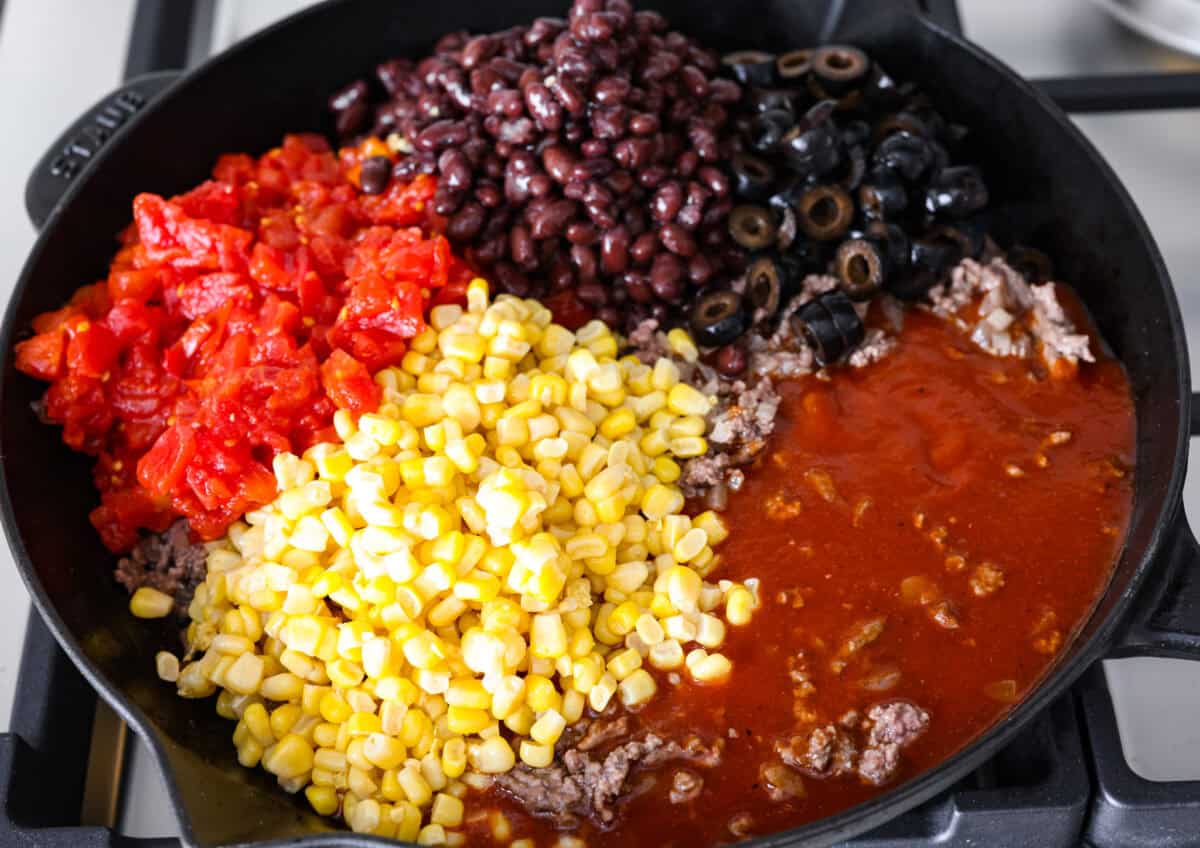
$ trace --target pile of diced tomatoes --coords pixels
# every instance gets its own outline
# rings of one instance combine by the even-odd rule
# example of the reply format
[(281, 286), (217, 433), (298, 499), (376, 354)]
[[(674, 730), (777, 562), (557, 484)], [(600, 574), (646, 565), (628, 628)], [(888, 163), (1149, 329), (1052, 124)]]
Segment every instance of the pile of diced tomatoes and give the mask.
[(335, 154), (319, 136), (293, 135), (260, 159), (238, 154), (220, 157), (211, 180), (173, 199), (142, 193), (133, 202), (133, 219), (105, 280), (80, 289), (65, 308), (39, 316), (33, 324), (36, 335), (16, 347), (18, 369), (51, 383), (44, 400), (44, 416), (62, 426), (66, 444), (97, 457), (94, 475), (102, 503), (90, 516), (107, 546), (116, 552), (130, 548), (143, 528), (160, 532), (182, 514), (201, 538), (217, 538), (233, 520), (276, 497), (271, 461), (278, 451), (299, 451), (331, 436), (332, 413), (339, 407), (359, 413), (376, 408), (380, 396), (370, 374), (400, 361), (431, 304), (461, 300), (472, 274), (452, 253), (428, 204), (436, 186), (427, 176), (406, 184), (395, 181), (380, 195), (364, 195), (356, 185), (360, 157), (380, 150), (348, 149)]

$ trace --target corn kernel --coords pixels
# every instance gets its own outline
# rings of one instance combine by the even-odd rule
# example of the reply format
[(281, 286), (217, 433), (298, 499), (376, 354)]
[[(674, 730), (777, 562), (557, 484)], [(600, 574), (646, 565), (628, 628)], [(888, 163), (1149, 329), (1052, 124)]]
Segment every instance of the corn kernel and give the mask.
[(169, 595), (147, 586), (142, 586), (137, 589), (131, 598), (129, 606), (131, 613), (135, 616), (141, 618), (162, 618), (168, 615), (174, 607), (174, 599)]

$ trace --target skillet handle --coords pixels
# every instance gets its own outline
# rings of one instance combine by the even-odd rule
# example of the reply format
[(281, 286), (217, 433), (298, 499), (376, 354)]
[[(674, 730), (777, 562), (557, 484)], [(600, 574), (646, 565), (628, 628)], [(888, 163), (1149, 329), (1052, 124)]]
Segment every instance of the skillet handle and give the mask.
[[(1173, 534), (1167, 546), (1165, 572), (1160, 579), (1143, 586), (1140, 596), (1135, 600), (1128, 627), (1109, 653), (1110, 657), (1145, 656), (1171, 657), (1200, 660), (1200, 547), (1181, 508), (1173, 525)], [(1193, 395), (1191, 403), (1190, 432), (1193, 437), (1200, 435), (1200, 395)]]
[(26, 211), (35, 227), (40, 229), (73, 183), (83, 176), (107, 142), (116, 137), (134, 116), (155, 97), (182, 75), (180, 71), (162, 71), (135, 77), (104, 97), (87, 110), (58, 137), (39, 161), (27, 181), (25, 195)]

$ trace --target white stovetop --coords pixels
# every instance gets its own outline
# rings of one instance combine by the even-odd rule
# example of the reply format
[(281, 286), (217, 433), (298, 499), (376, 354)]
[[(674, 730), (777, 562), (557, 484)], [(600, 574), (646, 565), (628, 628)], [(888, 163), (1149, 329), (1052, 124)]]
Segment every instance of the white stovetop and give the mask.
[[(24, 181), (31, 167), (66, 123), (120, 81), (135, 0), (82, 3), (71, 0), (5, 0), (0, 3), (0, 98), (9, 117), (0, 150), (7, 166), (0, 174), (0, 303), (5, 301), (34, 236), (23, 209)], [(1200, 111), (1083, 117), (1077, 121), (1122, 176), (1153, 230), (1175, 281), (1193, 352), (1200, 351), (1200, 243), (1194, 232), (1195, 199), (1200, 193), (1193, 155), (1200, 133)], [(1200, 67), (1200, 63), (1153, 47), (1114, 25), (1087, 0), (960, 0), (967, 34), (1024, 73), (1032, 76)], [(1149, 779), (1200, 779), (1200, 734), (1193, 721), (1200, 706), (1200, 664), (1159, 660), (1129, 660), (1107, 664), (1127, 754), (1134, 768)], [(8, 726), (28, 602), (6, 548), (0, 552), (0, 729)], [(167, 835), (175, 830), (161, 801), (161, 781), (145, 757), (134, 751), (129, 794), (140, 799), (125, 814), (121, 829), (132, 835)], [(253, 3), (219, 0), (212, 41), (217, 49), (305, 4), (307, 0), (257, 0)], [(1184, 498), (1188, 513), (1200, 516), (1200, 474), (1190, 474)]]

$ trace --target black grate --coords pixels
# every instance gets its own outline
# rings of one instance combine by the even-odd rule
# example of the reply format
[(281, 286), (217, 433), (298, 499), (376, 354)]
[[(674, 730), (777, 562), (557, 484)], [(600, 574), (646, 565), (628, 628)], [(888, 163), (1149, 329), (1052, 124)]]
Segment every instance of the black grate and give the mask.
[[(1060, 848), (1150, 845), (1174, 848), (1197, 844), (1200, 832), (1200, 783), (1153, 783), (1133, 774), (1125, 760), (1103, 671), (1096, 665), (1070, 695), (1037, 719), (994, 759), (946, 793), (848, 844), (845, 848), (915, 848), (928, 845)], [(0, 735), (0, 844), (50, 848), (165, 848), (180, 844), (174, 839), (129, 840), (103, 827), (80, 827), (85, 773), (97, 700), (94, 693), (34, 614), (30, 619), (23, 651), (11, 732)], [(125, 68), (127, 76), (190, 66), (207, 55), (216, 0), (139, 0)], [(1036, 79), (1039, 88), (1068, 112), (1109, 112), (1200, 107), (1200, 72)], [(956, 0), (914, 0), (919, 10), (948, 32), (964, 34)]]

